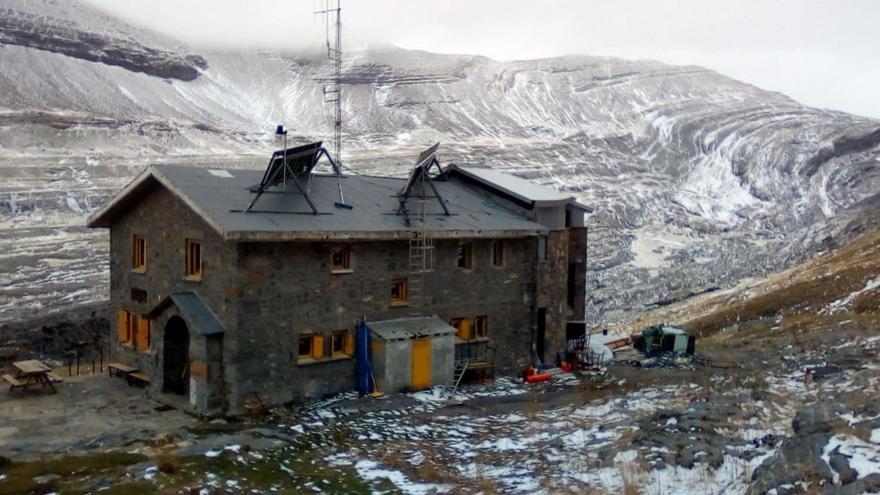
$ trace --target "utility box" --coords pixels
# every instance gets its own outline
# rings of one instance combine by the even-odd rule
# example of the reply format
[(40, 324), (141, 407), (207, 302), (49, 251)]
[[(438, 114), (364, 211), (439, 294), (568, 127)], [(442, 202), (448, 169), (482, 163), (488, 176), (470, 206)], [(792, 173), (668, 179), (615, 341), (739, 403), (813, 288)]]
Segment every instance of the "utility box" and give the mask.
[(435, 386), (451, 384), (453, 378), (455, 349), (454, 340), (456, 329), (437, 317), (415, 317), (367, 323), (371, 337), (372, 365), (376, 386), (380, 391), (388, 393), (422, 390)]

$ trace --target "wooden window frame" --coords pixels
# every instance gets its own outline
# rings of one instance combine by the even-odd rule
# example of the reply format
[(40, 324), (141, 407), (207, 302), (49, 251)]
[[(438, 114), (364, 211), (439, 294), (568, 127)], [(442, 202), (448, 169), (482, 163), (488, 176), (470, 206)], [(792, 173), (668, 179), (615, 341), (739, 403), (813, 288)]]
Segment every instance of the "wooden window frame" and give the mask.
[(472, 270), (474, 267), (474, 241), (463, 241), (458, 244), (456, 255), (456, 267), (463, 270)]
[(191, 239), (187, 238), (185, 245), (185, 274), (184, 278), (187, 280), (198, 281), (203, 278), (203, 258), (202, 241), (198, 239)]
[(473, 334), (475, 339), (488, 339), (488, 316), (486, 315), (475, 316), (474, 321)]
[[(405, 278), (394, 278), (391, 282), (391, 289), (392, 291), (390, 304), (393, 306), (404, 306), (408, 304), (408, 280)], [(398, 291), (398, 297), (395, 298), (393, 293), (396, 287)]]
[(146, 273), (146, 239), (142, 236), (135, 233), (132, 237), (132, 271), (138, 273)]
[(135, 314), (125, 309), (120, 309), (117, 314), (117, 343), (130, 346), (134, 344), (135, 337), (135, 333), (137, 322)]
[(450, 326), (456, 329), (455, 337), (461, 339), (462, 339), (462, 334), (461, 334), (465, 319), (466, 318), (459, 317), (457, 318), (451, 318), (449, 322)]
[[(298, 362), (305, 362), (314, 360), (313, 354), (314, 356), (315, 334), (313, 333), (309, 332), (300, 334), (298, 338), (298, 350), (297, 354), (298, 358)], [(304, 354), (302, 352), (302, 345), (304, 340), (308, 340), (308, 352)]]
[[(330, 258), (331, 270), (332, 273), (352, 273), (351, 264), (351, 250), (349, 245), (340, 245), (338, 246), (334, 246), (331, 250)], [(338, 252), (342, 254), (342, 263), (337, 265), (335, 258)]]
[(505, 246), (503, 240), (493, 240), (491, 243), (491, 266), (498, 268), (503, 268), (505, 265)]
[[(354, 345), (352, 332), (345, 330), (340, 330), (332, 332), (330, 345), (331, 357), (335, 358), (350, 357), (353, 355), (353, 345)], [(342, 347), (337, 351), (337, 341)]]

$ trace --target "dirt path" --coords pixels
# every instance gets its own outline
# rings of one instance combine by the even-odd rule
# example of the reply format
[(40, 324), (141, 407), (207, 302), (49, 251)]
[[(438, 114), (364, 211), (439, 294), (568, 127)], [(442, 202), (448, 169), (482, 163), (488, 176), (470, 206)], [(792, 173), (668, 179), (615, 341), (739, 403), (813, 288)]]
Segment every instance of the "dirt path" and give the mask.
[(21, 394), (17, 391), (10, 395), (4, 386), (0, 393), (0, 455), (17, 460), (29, 459), (46, 454), (78, 453), (110, 447), (117, 447), (151, 439), (196, 423), (196, 419), (175, 410), (159, 412), (154, 409), (160, 404), (147, 398), (143, 389), (128, 386), (122, 378), (109, 378), (106, 374), (68, 378), (56, 386), (58, 393), (54, 394), (40, 389), (33, 389)]

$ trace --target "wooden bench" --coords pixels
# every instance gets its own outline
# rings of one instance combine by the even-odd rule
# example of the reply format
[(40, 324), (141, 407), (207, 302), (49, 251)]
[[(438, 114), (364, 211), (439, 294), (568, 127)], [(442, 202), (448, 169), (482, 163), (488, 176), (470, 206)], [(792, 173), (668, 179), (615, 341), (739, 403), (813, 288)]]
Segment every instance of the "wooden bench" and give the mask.
[(25, 383), (8, 374), (4, 374), (1, 378), (10, 384), (9, 388), (10, 392), (17, 388), (24, 390), (25, 386)]
[(114, 363), (108, 363), (108, 370), (109, 376), (113, 376), (114, 369), (116, 372), (117, 376), (127, 376), (132, 373), (137, 372), (136, 368), (120, 363)]
[(46, 375), (52, 383), (59, 383), (63, 382), (63, 379), (59, 376), (53, 372), (48, 372)]
[(130, 386), (131, 385), (138, 384), (144, 386), (149, 385), (151, 381), (150, 377), (144, 373), (135, 371), (127, 374), (126, 378)]

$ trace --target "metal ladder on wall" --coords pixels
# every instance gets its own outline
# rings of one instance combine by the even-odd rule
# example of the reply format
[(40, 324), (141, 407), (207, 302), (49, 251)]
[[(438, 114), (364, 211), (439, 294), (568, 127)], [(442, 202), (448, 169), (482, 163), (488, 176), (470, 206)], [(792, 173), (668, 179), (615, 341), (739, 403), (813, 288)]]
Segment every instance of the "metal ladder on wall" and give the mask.
[(425, 285), (425, 274), (433, 271), (434, 265), (435, 240), (430, 234), (426, 227), (427, 203), (424, 192), (419, 199), (419, 213), (418, 217), (419, 227), (409, 241), (409, 274), (407, 299), (410, 307), (414, 314), (420, 313), (426, 302)]
[(470, 362), (466, 360), (456, 363), (454, 371), (453, 382), (452, 386), (447, 389), (448, 396), (454, 396), (466, 373)]

